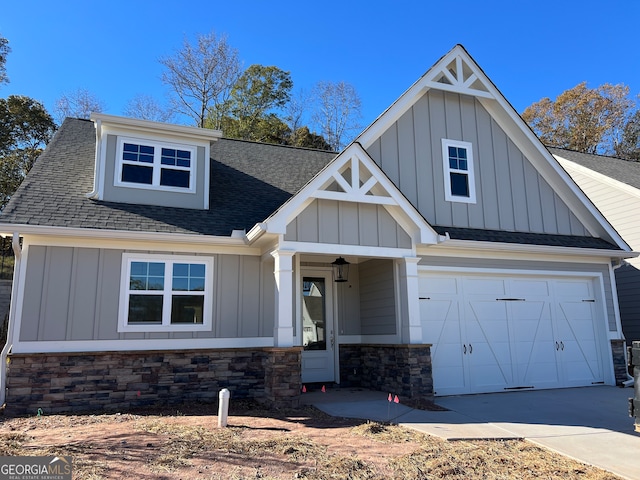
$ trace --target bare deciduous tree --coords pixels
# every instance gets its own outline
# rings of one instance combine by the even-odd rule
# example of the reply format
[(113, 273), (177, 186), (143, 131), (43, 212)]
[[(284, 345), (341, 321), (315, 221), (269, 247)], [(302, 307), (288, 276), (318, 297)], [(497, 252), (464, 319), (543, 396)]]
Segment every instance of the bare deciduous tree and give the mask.
[(72, 92), (64, 93), (56, 102), (54, 108), (54, 112), (58, 125), (67, 117), (72, 117), (88, 119), (92, 112), (100, 113), (105, 110), (105, 103), (86, 89), (80, 88)]
[(192, 44), (185, 39), (183, 48), (173, 56), (160, 58), (160, 62), (165, 68), (161, 78), (171, 89), (173, 106), (176, 111), (194, 119), (197, 126), (204, 127), (206, 119), (213, 120), (212, 127), (219, 128), (220, 120), (224, 113), (220, 108), (229, 97), (230, 92), (240, 76), (241, 68), (237, 51), (228, 44), (225, 36), (218, 36), (214, 32), (204, 35), (198, 35), (196, 43)]
[(341, 150), (350, 139), (348, 138), (360, 129), (361, 109), (361, 100), (354, 86), (342, 81), (337, 83), (329, 82), (319, 82), (314, 89), (314, 95), (317, 105), (313, 118), (314, 122), (318, 125), (325, 139), (335, 151)]
[(162, 106), (152, 97), (150, 95), (142, 94), (138, 94), (127, 103), (124, 110), (124, 115), (134, 118), (159, 122), (171, 122), (174, 113), (169, 109)]

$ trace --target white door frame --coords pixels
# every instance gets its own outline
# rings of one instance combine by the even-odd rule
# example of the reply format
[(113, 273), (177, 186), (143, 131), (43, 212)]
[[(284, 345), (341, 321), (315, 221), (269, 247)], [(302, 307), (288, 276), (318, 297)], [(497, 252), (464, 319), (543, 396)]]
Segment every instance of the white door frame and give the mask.
[[(297, 310), (297, 327), (299, 343), (303, 347), (304, 335), (304, 330), (302, 308), (303, 279), (306, 277), (319, 278), (323, 278), (325, 282), (325, 309), (327, 329), (327, 351), (333, 367), (326, 380), (317, 380), (322, 381), (339, 383), (338, 338), (338, 326), (337, 289), (332, 277), (332, 271), (330, 267), (301, 267), (300, 270), (296, 300)], [(304, 381), (312, 383), (316, 380), (304, 380), (304, 358), (301, 367), (301, 375)], [(303, 358), (306, 351), (302, 351)]]

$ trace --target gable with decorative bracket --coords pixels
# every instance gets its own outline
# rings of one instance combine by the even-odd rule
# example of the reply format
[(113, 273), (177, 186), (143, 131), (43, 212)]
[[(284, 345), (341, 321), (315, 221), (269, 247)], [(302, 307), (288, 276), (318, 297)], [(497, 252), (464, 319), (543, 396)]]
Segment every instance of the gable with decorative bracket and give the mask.
[[(326, 232), (328, 228), (346, 231), (353, 230), (348, 224), (364, 217), (387, 239), (381, 242), (406, 247), (408, 241), (425, 244), (437, 243), (438, 235), (375, 163), (359, 144), (352, 144), (271, 217), (266, 222), (268, 231), (293, 236), (293, 229), (299, 229), (298, 216), (304, 222), (318, 223), (332, 219), (333, 227), (326, 223), (321, 229)], [(308, 220), (318, 214), (311, 213), (319, 208), (328, 214), (314, 220)], [(390, 229), (394, 232), (397, 241), (392, 241), (388, 238)], [(361, 243), (352, 238), (351, 243)], [(306, 209), (315, 202), (311, 209)]]

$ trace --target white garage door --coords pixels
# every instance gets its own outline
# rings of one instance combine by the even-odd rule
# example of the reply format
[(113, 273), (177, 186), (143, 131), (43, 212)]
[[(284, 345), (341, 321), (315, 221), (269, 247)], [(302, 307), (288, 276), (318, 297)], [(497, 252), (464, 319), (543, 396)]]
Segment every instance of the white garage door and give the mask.
[(420, 302), (424, 341), (432, 344), (432, 358), (434, 389), (436, 395), (494, 392), (516, 389), (553, 388), (590, 385), (604, 382), (600, 343), (602, 332), (598, 319), (592, 279), (577, 277), (555, 278), (531, 276), (484, 276), (439, 274), (422, 272), (420, 278)]

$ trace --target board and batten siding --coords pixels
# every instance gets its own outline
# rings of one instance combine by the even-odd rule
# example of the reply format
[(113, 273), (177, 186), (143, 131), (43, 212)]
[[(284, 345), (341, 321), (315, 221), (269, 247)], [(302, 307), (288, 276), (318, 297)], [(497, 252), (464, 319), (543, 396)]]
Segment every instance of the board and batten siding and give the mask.
[(359, 264), (360, 304), (361, 330), (362, 335), (396, 335), (396, 302), (394, 272), (394, 264), (392, 260), (380, 259), (372, 259)]
[[(615, 333), (618, 329), (616, 319), (613, 294), (608, 265), (600, 264), (567, 263), (531, 260), (527, 261), (519, 260), (500, 260), (485, 258), (471, 258), (437, 257), (423, 256), (419, 264), (420, 266), (447, 267), (460, 268), (460, 274), (474, 273), (472, 269), (494, 269), (505, 270), (500, 274), (509, 274), (510, 269), (516, 273), (523, 271), (547, 271), (556, 273), (561, 272), (572, 273), (576, 272), (595, 273), (602, 274), (608, 330)], [(596, 295), (600, 294), (596, 290)]]
[(117, 333), (120, 292), (121, 267), (123, 250), (74, 247), (28, 246), (23, 307), (19, 340), (23, 342), (37, 341), (148, 339), (269, 337), (273, 335), (274, 291), (273, 262), (262, 263), (259, 257), (236, 255), (214, 255), (214, 286), (212, 331), (191, 332)]
[[(429, 89), (417, 102), (368, 148), (367, 152), (430, 224), (454, 227), (589, 236), (586, 229), (479, 102), (471, 96)], [(472, 143), (477, 203), (446, 202), (441, 139), (465, 141)]]
[(397, 223), (383, 206), (370, 204), (345, 202), (322, 199), (316, 199), (288, 224), (284, 240), (291, 241), (383, 247), (400, 248), (411, 248), (411, 238)]

